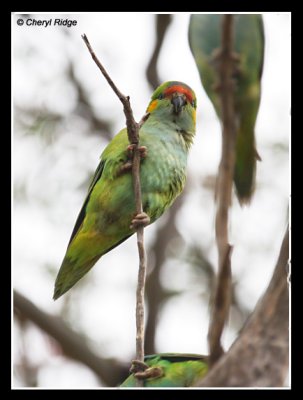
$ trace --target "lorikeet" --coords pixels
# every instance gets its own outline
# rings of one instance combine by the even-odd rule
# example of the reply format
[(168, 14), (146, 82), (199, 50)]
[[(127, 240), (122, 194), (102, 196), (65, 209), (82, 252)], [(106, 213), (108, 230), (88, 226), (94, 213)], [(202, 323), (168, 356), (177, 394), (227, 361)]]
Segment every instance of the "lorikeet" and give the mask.
[[(158, 354), (145, 356), (145, 363), (149, 368), (143, 373), (147, 376), (151, 376), (144, 379), (144, 387), (188, 387), (192, 386), (206, 374), (208, 369), (207, 362), (207, 357), (201, 355), (191, 354), (180, 354), (169, 353), (165, 354)], [(121, 387), (135, 387), (136, 383), (135, 374), (131, 374), (121, 385)]]
[(186, 168), (188, 152), (192, 144), (195, 133), (196, 115), (196, 96), (192, 89), (184, 83), (176, 81), (162, 83), (155, 91), (147, 108), (147, 117), (140, 130), (141, 161), (140, 168), (143, 214), (135, 215), (135, 205), (132, 181), (132, 149), (128, 142), (127, 132), (125, 128), (115, 136), (102, 153), (100, 162), (91, 183), (71, 236), (65, 255), (55, 283), (54, 299), (58, 298), (72, 287), (92, 268), (99, 258), (132, 235), (138, 225), (151, 223), (160, 217), (182, 191), (186, 180)]
[[(255, 125), (260, 102), (264, 49), (264, 34), (262, 16), (257, 14), (238, 14), (234, 16), (234, 52), (239, 56), (238, 65), (235, 65), (235, 72), (233, 77), (235, 82), (235, 107), (237, 131), (235, 168), (234, 173), (234, 180), (236, 191), (240, 204), (250, 203), (255, 185), (256, 160), (260, 158), (256, 150), (255, 137)], [(202, 14), (195, 14), (190, 17), (189, 34), (189, 42), (200, 76), (201, 82), (215, 109), (221, 121), (221, 112), (220, 95), (216, 89), (217, 77), (215, 66), (215, 55), (221, 44), (221, 29), (222, 15)]]

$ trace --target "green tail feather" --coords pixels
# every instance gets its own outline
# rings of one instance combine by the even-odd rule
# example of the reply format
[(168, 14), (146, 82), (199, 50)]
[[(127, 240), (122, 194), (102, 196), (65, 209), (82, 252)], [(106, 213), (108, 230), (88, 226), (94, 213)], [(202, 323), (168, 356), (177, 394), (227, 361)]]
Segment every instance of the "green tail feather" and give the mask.
[(78, 266), (76, 261), (72, 262), (66, 256), (63, 261), (58, 274), (55, 284), (53, 299), (55, 300), (62, 296), (65, 293), (79, 281), (94, 265), (100, 257), (99, 255), (91, 260), (81, 265), (81, 267)]
[(257, 159), (261, 160), (260, 159), (255, 148), (255, 144), (254, 133), (251, 133), (240, 131), (237, 136), (236, 151), (236, 157), (234, 173), (234, 180), (237, 196), (241, 205), (248, 204), (251, 200), (255, 187), (256, 167), (256, 163)]

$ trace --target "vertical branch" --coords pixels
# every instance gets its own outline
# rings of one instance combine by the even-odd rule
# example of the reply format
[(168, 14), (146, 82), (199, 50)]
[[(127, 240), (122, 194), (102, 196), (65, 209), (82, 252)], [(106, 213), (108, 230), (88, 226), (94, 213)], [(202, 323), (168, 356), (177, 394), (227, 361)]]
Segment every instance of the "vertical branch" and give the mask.
[[(139, 214), (143, 212), (142, 201), (140, 177), (140, 153), (138, 149), (139, 141), (139, 130), (142, 124), (148, 116), (146, 114), (139, 123), (135, 121), (130, 103), (129, 97), (122, 94), (113, 81), (95, 54), (85, 33), (82, 37), (93, 59), (103, 75), (115, 93), (123, 104), (123, 109), (126, 119), (127, 132), (129, 141), (133, 146), (133, 160), (132, 171), (136, 213)], [(139, 257), (139, 264), (138, 281), (136, 295), (136, 357), (137, 361), (144, 362), (144, 297), (146, 273), (146, 263), (147, 265), (146, 254), (144, 244), (144, 226), (137, 227), (137, 242)], [(138, 379), (137, 382), (137, 386), (143, 386), (143, 381)]]
[[(146, 269), (147, 262), (146, 258), (146, 254), (144, 244), (144, 227), (137, 227), (137, 243), (139, 255), (139, 262), (138, 281), (136, 295), (136, 359), (139, 361), (144, 362), (144, 296), (145, 291)], [(141, 191), (140, 178), (134, 174), (135, 166), (139, 171), (140, 159), (139, 151), (135, 151), (134, 155), (133, 164), (133, 178), (134, 190), (136, 198), (140, 199), (140, 201), (136, 202), (136, 213), (140, 213), (144, 210), (142, 208)], [(143, 387), (143, 380), (137, 379), (137, 387)]]
[(218, 274), (217, 283), (215, 291), (214, 302), (208, 335), (210, 358), (210, 365), (214, 364), (223, 353), (221, 342), (221, 337), (228, 314), (231, 300), (231, 266), (230, 257), (232, 249), (228, 241), (228, 213), (231, 202), (232, 185), (235, 160), (235, 136), (236, 132), (235, 125), (233, 86), (232, 76), (234, 66), (233, 41), (233, 15), (224, 15), (222, 19), (222, 25), (221, 48), (217, 56), (218, 60), (218, 72), (219, 80), (217, 89), (220, 93), (221, 99), (221, 106), (223, 126), (222, 129), (222, 153), (218, 176), (217, 189), (217, 201), (218, 201), (215, 225), (218, 251)]
[(229, 350), (216, 364), (205, 378), (199, 382), (196, 386), (207, 387), (251, 387), (255, 388), (266, 387), (278, 387), (285, 386), (285, 380), (287, 376), (289, 361), (289, 296), (288, 289), (289, 283), (288, 279), (289, 269), (289, 232), (287, 227), (273, 274), (265, 293), (258, 302), (253, 312), (245, 324), (239, 335)]
[(172, 14), (155, 14), (156, 34), (156, 41), (153, 52), (148, 64), (146, 71), (146, 76), (149, 83), (154, 90), (160, 85), (160, 83), (157, 68), (158, 59), (166, 32), (172, 20)]

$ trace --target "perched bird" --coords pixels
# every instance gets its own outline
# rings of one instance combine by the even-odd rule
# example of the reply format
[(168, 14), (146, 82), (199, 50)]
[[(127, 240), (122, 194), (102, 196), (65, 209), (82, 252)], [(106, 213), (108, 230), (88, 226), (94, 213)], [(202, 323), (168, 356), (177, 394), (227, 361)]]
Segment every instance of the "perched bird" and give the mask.
[(144, 387), (187, 387), (194, 386), (196, 382), (204, 377), (208, 370), (207, 357), (194, 354), (173, 354), (168, 353), (166, 354), (158, 354), (145, 356), (145, 361), (147, 368), (146, 370), (142, 372), (133, 373), (119, 386), (124, 387), (136, 387), (136, 380), (135, 376), (139, 377), (144, 380)]
[(54, 299), (58, 298), (72, 287), (92, 268), (99, 258), (131, 236), (139, 225), (146, 225), (153, 222), (160, 217), (182, 191), (186, 180), (186, 168), (188, 152), (192, 144), (195, 133), (196, 113), (196, 96), (192, 89), (182, 82), (170, 81), (162, 84), (155, 91), (148, 106), (145, 120), (139, 131), (141, 159), (140, 170), (143, 214), (135, 215), (135, 204), (132, 181), (132, 148), (128, 142), (127, 130), (123, 129), (115, 136), (102, 153), (101, 160), (90, 185), (85, 201), (78, 217), (70, 239), (64, 259), (55, 282)]
[[(234, 180), (236, 191), (240, 204), (250, 203), (255, 184), (256, 160), (260, 158), (256, 150), (254, 130), (260, 101), (264, 50), (264, 36), (262, 16), (257, 14), (236, 14), (234, 18), (234, 41), (235, 63), (234, 74), (235, 90), (234, 95), (237, 132), (236, 147), (236, 155), (234, 175)], [(214, 107), (219, 118), (221, 119), (221, 111), (220, 94), (216, 88), (218, 80), (215, 65), (218, 60), (218, 50), (221, 45), (221, 29), (222, 15), (200, 14), (195, 14), (190, 17), (189, 34), (189, 42), (200, 76), (202, 84)]]

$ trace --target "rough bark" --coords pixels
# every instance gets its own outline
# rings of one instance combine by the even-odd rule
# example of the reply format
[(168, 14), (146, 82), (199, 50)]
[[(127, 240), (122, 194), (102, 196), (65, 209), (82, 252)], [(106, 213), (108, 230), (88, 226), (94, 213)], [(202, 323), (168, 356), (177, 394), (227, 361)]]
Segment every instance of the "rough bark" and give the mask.
[(289, 304), (288, 281), (289, 237), (288, 229), (286, 230), (277, 263), (270, 283), (264, 295), (259, 301), (255, 309), (235, 342), (230, 349), (216, 364), (202, 382), (197, 386), (204, 387), (280, 387), (284, 385), (288, 370), (289, 352)]

